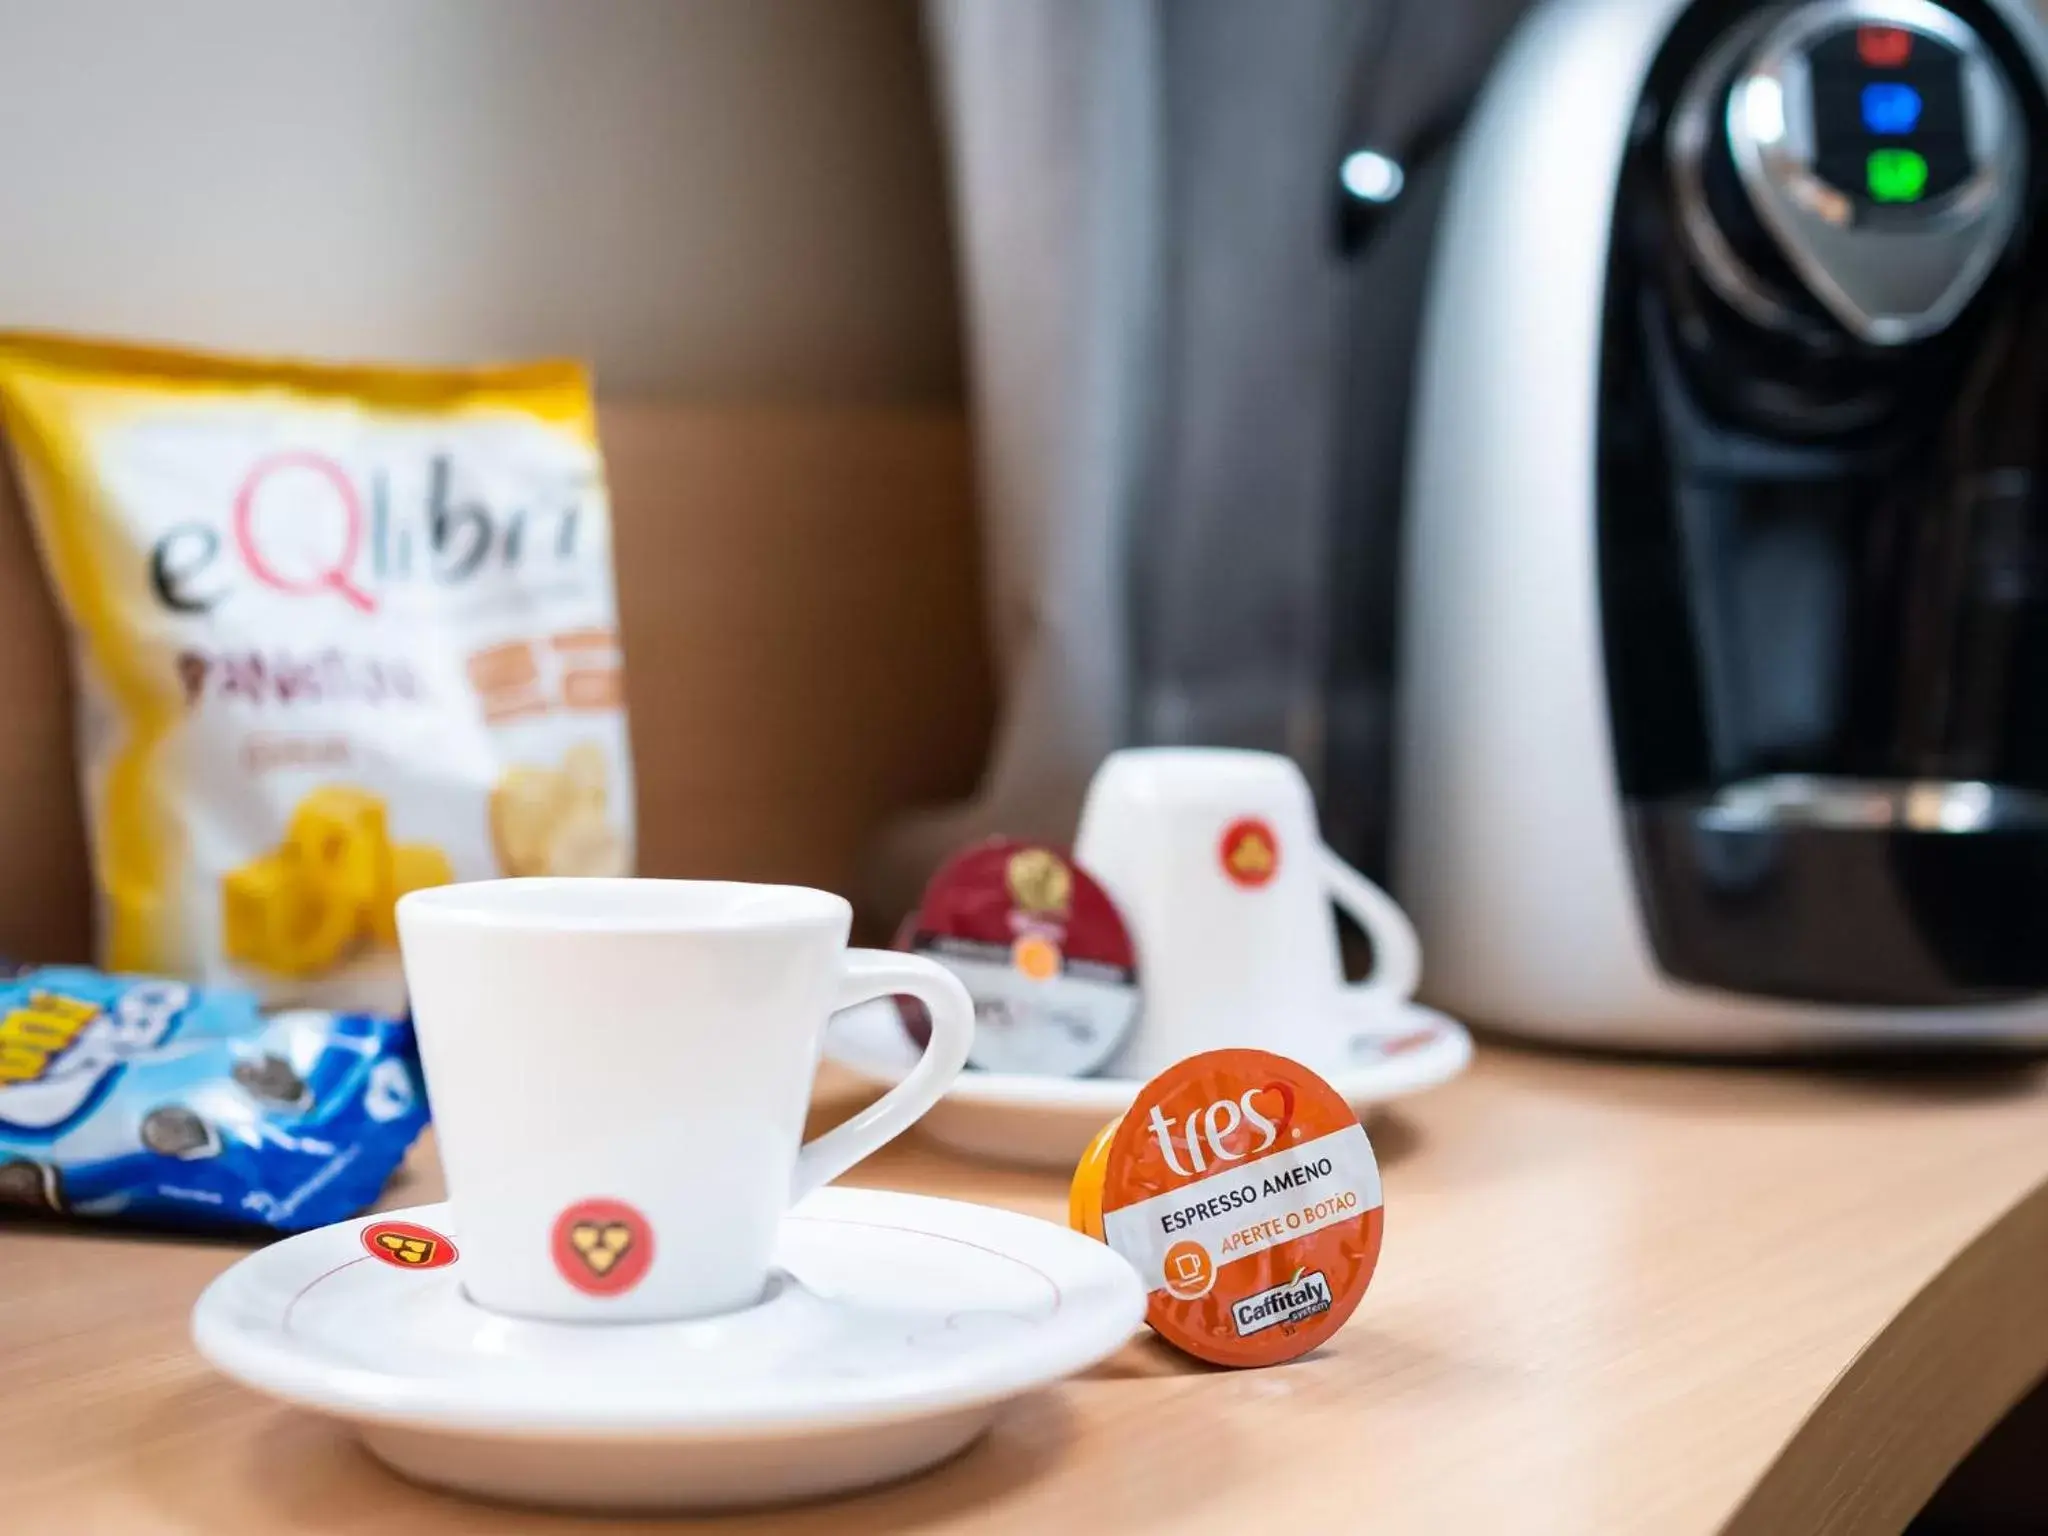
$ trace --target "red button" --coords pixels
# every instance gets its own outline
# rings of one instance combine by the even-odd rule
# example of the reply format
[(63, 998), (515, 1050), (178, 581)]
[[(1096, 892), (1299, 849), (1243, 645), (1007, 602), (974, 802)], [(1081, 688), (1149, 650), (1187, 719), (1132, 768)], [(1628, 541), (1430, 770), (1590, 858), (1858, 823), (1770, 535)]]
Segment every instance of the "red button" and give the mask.
[(1877, 26), (1864, 26), (1857, 29), (1857, 50), (1859, 58), (1865, 65), (1878, 68), (1894, 68), (1904, 65), (1910, 57), (1913, 45), (1911, 32), (1898, 28)]

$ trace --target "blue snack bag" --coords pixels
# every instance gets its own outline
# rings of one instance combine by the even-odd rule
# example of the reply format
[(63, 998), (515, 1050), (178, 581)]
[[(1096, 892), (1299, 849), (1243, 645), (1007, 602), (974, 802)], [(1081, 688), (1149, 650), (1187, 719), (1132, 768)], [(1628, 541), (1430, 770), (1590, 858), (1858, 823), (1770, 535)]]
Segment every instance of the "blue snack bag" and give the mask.
[(264, 1226), (291, 1231), (351, 1216), (373, 1202), (429, 1118), (410, 1022), (308, 1009), (263, 1016), (250, 993), (67, 966), (31, 968), (0, 981), (0, 1204), (172, 1225)]

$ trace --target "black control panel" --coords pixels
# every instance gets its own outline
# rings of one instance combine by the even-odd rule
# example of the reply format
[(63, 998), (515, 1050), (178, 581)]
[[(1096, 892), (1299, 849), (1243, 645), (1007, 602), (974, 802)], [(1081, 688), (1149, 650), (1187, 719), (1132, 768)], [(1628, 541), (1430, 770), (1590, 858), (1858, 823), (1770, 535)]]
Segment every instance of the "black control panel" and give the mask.
[(1865, 206), (1909, 207), (1934, 200), (1962, 185), (1973, 172), (1966, 118), (1962, 57), (1953, 46), (1929, 34), (1901, 27), (1863, 24), (1844, 27), (1816, 42), (1809, 51), (1815, 145), (1814, 170), (1823, 180)]
[[(1837, 1005), (1939, 1007), (2048, 994), (2048, 176), (2039, 175), (2048, 111), (2039, 69), (1989, 0), (1796, 0), (1731, 33), (1753, 7), (1690, 8), (1648, 77), (1644, 133), (1618, 188), (1601, 354), (1598, 541), (1606, 697), (1640, 911), (1661, 973), (1704, 988)], [(1776, 303), (1784, 323), (1735, 302), (1746, 288)]]

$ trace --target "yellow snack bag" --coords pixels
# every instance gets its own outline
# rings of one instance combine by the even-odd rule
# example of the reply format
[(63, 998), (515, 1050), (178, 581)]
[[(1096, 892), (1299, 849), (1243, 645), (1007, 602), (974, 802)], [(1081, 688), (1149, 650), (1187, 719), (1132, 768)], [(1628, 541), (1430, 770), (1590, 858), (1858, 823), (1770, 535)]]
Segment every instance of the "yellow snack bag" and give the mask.
[(632, 792), (611, 565), (609, 509), (587, 380), (573, 363), (429, 371), (266, 361), (0, 332), (0, 413), (45, 563), (69, 620), (81, 697), (80, 735), (105, 967), (252, 986), (270, 1003), (394, 1009), (404, 1001), (389, 904), (410, 888), (508, 873), (626, 872), (632, 856)]
[(554, 827), (569, 811), (571, 804), (570, 785), (563, 775), (552, 770), (525, 765), (512, 767), (491, 791), (490, 809), (493, 837), (500, 864), (507, 873), (521, 877), (548, 873), (547, 843)]
[(284, 857), (325, 887), (335, 898), (364, 912), (390, 886), (390, 848), (383, 802), (364, 791), (344, 786), (323, 786), (312, 791), (291, 813), (281, 850)]
[(368, 911), (369, 928), (374, 941), (389, 945), (396, 945), (395, 905), (397, 898), (411, 891), (451, 883), (456, 879), (447, 857), (439, 848), (429, 844), (402, 844), (392, 846), (385, 868), (386, 884)]
[(268, 965), (274, 946), (274, 926), (301, 877), (286, 860), (273, 852), (227, 872), (222, 881), (223, 909), (223, 945), (228, 959), (252, 965)]
[(363, 906), (339, 897), (304, 861), (273, 853), (227, 873), (223, 880), (223, 921), (227, 956), (272, 974), (294, 977), (313, 976), (334, 966), (363, 931)]

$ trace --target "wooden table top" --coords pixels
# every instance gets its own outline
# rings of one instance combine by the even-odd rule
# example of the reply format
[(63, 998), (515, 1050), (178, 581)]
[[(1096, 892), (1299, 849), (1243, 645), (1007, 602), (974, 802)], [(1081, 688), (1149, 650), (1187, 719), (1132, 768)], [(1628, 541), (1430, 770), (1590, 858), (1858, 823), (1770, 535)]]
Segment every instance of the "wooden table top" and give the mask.
[[(1142, 1337), (1090, 1375), (1014, 1404), (985, 1441), (934, 1473), (890, 1489), (808, 1508), (717, 1520), (636, 1522), (630, 1529), (826, 1532), (1284, 1529), (1450, 1532), (1898, 1531), (1960, 1458), (2048, 1366), (2048, 1069), (2026, 1065), (1931, 1074), (1778, 1072), (1600, 1063), (1489, 1048), (1466, 1079), (1374, 1121), (1389, 1201), (1383, 1265), (1358, 1315), (1328, 1348), (1294, 1365), (1244, 1374), (1207, 1370)], [(241, 1253), (235, 1246), (13, 1224), (0, 1226), (0, 1524), (9, 1533), (551, 1533), (618, 1528), (618, 1523), (491, 1509), (409, 1487), (383, 1472), (334, 1424), (268, 1402), (213, 1375), (187, 1344), (186, 1315), (203, 1285)], [(856, 1181), (966, 1197), (1063, 1220), (1063, 1180), (954, 1162), (911, 1140), (865, 1164)], [(391, 1195), (394, 1205), (436, 1198), (439, 1178), (425, 1152)], [(821, 1082), (820, 1120), (851, 1111), (854, 1089)]]

